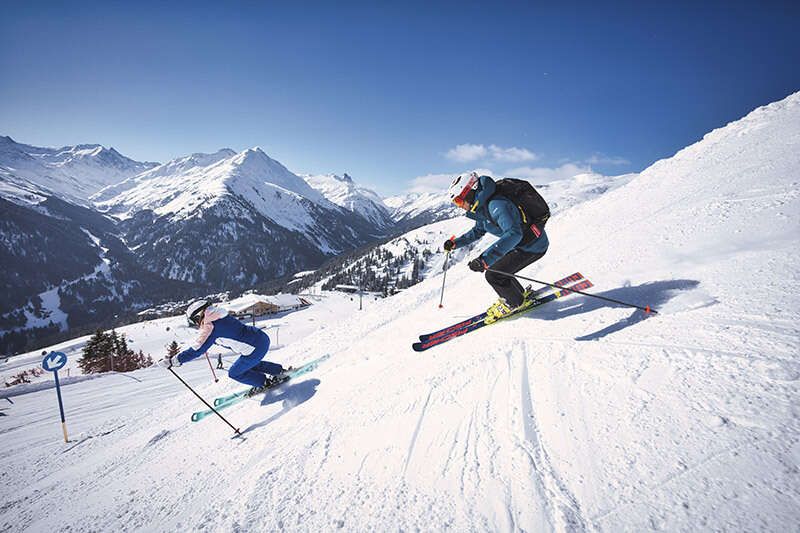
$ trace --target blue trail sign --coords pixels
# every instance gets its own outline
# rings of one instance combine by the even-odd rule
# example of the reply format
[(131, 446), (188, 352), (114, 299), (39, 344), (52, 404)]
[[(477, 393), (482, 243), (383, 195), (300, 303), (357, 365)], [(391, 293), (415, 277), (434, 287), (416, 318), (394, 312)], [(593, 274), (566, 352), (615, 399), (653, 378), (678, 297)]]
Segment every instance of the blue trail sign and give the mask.
[(65, 442), (69, 442), (65, 421), (65, 417), (58, 375), (58, 370), (64, 367), (67, 361), (67, 356), (62, 352), (49, 352), (44, 358), (42, 362), (42, 367), (47, 371), (53, 371), (58, 400), (63, 433)]

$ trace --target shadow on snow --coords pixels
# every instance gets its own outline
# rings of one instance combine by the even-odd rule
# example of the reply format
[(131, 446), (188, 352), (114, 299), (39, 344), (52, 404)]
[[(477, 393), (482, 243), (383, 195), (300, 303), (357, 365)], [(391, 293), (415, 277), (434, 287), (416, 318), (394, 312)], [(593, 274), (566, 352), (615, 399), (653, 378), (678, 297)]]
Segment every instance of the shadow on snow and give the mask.
[[(636, 286), (626, 286), (600, 293), (591, 293), (604, 297), (628, 302), (635, 305), (649, 306), (658, 312), (662, 306), (681, 292), (695, 289), (700, 283), (695, 280), (683, 280), (679, 279), (651, 282)], [(565, 317), (588, 313), (604, 307), (619, 308), (627, 308), (622, 305), (577, 294), (567, 299), (557, 301), (527, 314), (526, 317), (533, 319), (557, 320)], [(651, 316), (656, 316), (639, 309), (634, 309), (630, 316), (624, 318), (600, 330), (575, 338), (579, 341), (597, 340), (626, 328), (634, 325)]]
[(309, 379), (299, 382), (286, 384), (278, 389), (266, 394), (259, 405), (265, 406), (279, 402), (283, 402), (281, 410), (262, 421), (254, 424), (250, 426), (241, 432), (243, 434), (261, 427), (268, 425), (281, 417), (297, 406), (309, 400), (316, 394), (318, 385), (321, 383), (319, 379)]

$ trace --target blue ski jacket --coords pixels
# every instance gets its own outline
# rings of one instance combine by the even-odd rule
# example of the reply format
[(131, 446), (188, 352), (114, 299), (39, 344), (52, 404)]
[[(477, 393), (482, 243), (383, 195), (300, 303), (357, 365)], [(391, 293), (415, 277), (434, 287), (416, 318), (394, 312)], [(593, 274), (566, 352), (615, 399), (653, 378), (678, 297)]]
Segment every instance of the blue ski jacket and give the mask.
[(467, 211), (466, 216), (475, 221), (474, 228), (454, 240), (456, 247), (465, 246), (479, 239), (488, 232), (499, 237), (497, 241), (483, 252), (480, 257), (489, 267), (512, 250), (518, 248), (523, 251), (533, 253), (545, 253), (550, 245), (545, 229), (541, 227), (541, 235), (525, 245), (520, 245), (523, 238), (522, 218), (516, 205), (508, 199), (499, 195), (493, 197), (496, 190), (495, 181), (490, 176), (480, 176), (479, 181), (479, 187), (476, 195), (477, 207), (472, 211)]
[(265, 352), (269, 345), (269, 336), (261, 330), (255, 327), (247, 325), (229, 315), (227, 315), (211, 322), (213, 328), (208, 336), (198, 349), (189, 348), (179, 353), (177, 357), (181, 364), (201, 356), (211, 347), (218, 338), (222, 338), (231, 339), (252, 346), (258, 350), (260, 347)]

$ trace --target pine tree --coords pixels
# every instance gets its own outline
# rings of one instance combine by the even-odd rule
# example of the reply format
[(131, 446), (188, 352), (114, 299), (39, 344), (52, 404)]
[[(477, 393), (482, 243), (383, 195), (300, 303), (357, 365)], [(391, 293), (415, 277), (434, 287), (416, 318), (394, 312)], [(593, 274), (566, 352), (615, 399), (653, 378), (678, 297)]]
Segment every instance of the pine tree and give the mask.
[(420, 263), (415, 256), (414, 260), (411, 277), (411, 285), (418, 283), (420, 280)]
[(110, 370), (110, 358), (113, 354), (114, 344), (114, 340), (110, 334), (105, 334), (102, 330), (98, 330), (89, 340), (82, 350), (82, 357), (78, 362), (79, 366), (85, 374), (105, 372)]
[(167, 351), (167, 355), (170, 357), (175, 357), (179, 352), (179, 346), (178, 344), (174, 339), (171, 344), (168, 347)]
[(77, 362), (85, 374), (113, 371), (126, 372), (149, 366), (153, 364), (152, 358), (140, 351), (136, 353), (128, 347), (126, 336), (115, 332), (107, 333), (98, 330), (87, 343), (82, 352), (82, 358)]

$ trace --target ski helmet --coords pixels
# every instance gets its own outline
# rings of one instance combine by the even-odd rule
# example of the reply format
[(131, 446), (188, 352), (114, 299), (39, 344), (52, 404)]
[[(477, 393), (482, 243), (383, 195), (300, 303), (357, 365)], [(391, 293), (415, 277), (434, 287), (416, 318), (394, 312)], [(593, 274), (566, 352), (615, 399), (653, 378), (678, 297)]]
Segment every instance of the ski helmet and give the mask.
[(449, 188), (448, 193), (449, 199), (459, 207), (466, 210), (470, 210), (475, 202), (475, 198), (479, 184), (479, 178), (476, 172), (459, 175), (453, 181)]
[(204, 310), (212, 304), (209, 300), (201, 299), (190, 304), (186, 311), (187, 320), (190, 326), (198, 327), (202, 319)]

